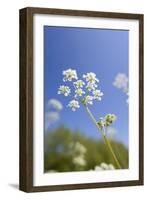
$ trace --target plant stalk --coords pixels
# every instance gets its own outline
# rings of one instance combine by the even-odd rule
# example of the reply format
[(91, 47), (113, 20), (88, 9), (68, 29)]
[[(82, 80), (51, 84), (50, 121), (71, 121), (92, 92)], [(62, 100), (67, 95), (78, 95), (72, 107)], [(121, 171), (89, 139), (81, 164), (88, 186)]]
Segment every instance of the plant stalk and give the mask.
[[(110, 142), (106, 136), (102, 131), (101, 133), (102, 135), (105, 143), (108, 148), (110, 151), (115, 161), (118, 168), (121, 169), (121, 166), (115, 154)], [(98, 129), (99, 130), (100, 130), (96, 120), (95, 119), (93, 115), (87, 106), (85, 106), (85, 107), (87, 111), (87, 112), (96, 126)]]

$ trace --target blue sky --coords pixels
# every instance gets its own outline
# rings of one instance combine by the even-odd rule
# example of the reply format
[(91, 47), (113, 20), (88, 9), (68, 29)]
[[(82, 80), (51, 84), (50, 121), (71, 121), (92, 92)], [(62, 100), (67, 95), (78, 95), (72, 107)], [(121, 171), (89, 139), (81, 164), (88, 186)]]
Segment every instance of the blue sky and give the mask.
[(99, 136), (97, 129), (87, 114), (84, 107), (82, 106), (75, 112), (71, 111), (71, 109), (66, 107), (66, 106), (71, 98), (56, 94), (60, 85), (63, 84), (62, 79), (62, 71), (69, 68), (76, 69), (79, 77), (82, 78), (82, 74), (89, 72), (93, 72), (96, 73), (98, 79), (100, 80), (99, 87), (104, 94), (102, 101), (95, 101), (93, 106), (89, 107), (97, 120), (108, 113), (113, 113), (117, 115), (117, 120), (112, 127), (117, 129), (116, 139), (127, 145), (128, 143), (128, 106), (126, 102), (127, 97), (123, 92), (112, 85), (115, 77), (118, 73), (125, 73), (128, 77), (128, 39), (129, 35), (128, 31), (120, 30), (97, 29), (64, 27), (55, 27), (45, 26), (44, 29), (44, 95), (45, 113), (46, 111), (46, 105), (48, 100), (53, 98), (61, 101), (64, 107), (60, 114), (60, 119), (56, 123), (49, 127), (50, 130), (62, 124), (74, 130), (79, 130), (86, 135), (97, 139)]

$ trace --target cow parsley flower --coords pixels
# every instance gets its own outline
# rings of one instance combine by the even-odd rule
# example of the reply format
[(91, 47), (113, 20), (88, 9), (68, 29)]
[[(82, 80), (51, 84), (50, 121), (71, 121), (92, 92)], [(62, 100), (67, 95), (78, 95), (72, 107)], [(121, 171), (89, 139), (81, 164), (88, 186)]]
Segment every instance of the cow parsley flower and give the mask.
[(83, 77), (86, 81), (92, 83), (98, 82), (100, 81), (96, 78), (96, 74), (92, 72), (88, 73), (85, 75), (84, 73)]
[[(114, 81), (113, 84), (116, 88), (121, 89), (122, 89), (123, 92), (129, 97), (129, 79), (128, 78), (126, 75), (127, 74), (122, 73), (118, 73), (117, 76), (116, 76)], [(129, 98), (127, 99), (126, 102), (129, 103)]]
[(88, 95), (84, 97), (83, 101), (84, 105), (90, 104), (91, 106), (93, 103), (93, 97), (89, 95)]
[(70, 150), (68, 151), (73, 151), (71, 152), (77, 155), (78, 153), (78, 155), (82, 155), (86, 153), (87, 151), (86, 147), (78, 141), (74, 142), (72, 142), (69, 144), (69, 148)]
[(63, 105), (62, 104), (59, 100), (55, 99), (50, 99), (48, 102), (49, 109), (50, 108), (54, 109), (58, 111), (59, 111), (63, 109)]
[[(97, 90), (99, 81), (97, 78), (95, 73), (91, 72), (87, 73), (82, 76), (85, 81), (78, 79), (76, 70), (68, 69), (64, 71), (63, 72), (63, 81), (66, 82), (68, 81), (73, 83), (71, 84), (70, 82), (70, 87), (62, 85), (61, 85), (58, 90), (58, 94), (62, 94), (65, 96), (69, 96), (69, 93), (73, 94), (73, 99), (66, 105), (72, 109), (72, 111), (76, 111), (76, 109), (80, 108), (80, 103), (83, 104), (87, 112), (94, 123), (103, 136), (103, 138), (111, 153), (115, 161), (118, 168), (121, 168), (121, 165), (120, 165), (118, 160), (109, 141), (106, 136), (106, 129), (105, 127), (109, 126), (116, 120), (116, 116), (113, 114), (109, 114), (102, 118), (100, 118), (98, 123), (88, 107), (88, 105), (92, 105), (94, 100), (98, 100), (100, 101), (103, 95), (103, 91), (102, 93), (98, 88)], [(73, 161), (76, 164), (83, 166), (85, 165), (85, 161), (81, 155), (80, 156), (76, 156)], [(120, 84), (119, 87), (121, 87)]]
[(84, 84), (85, 85), (84, 81), (80, 80), (77, 80), (77, 81), (73, 83), (76, 88), (83, 88)]
[(67, 106), (71, 108), (73, 110), (71, 111), (76, 111), (77, 108), (80, 108), (79, 102), (76, 100), (71, 100)]
[(86, 89), (89, 91), (95, 90), (98, 86), (97, 85), (95, 82), (88, 82), (86, 86)]
[(123, 89), (124, 92), (127, 92), (128, 86), (128, 76), (127, 78), (126, 74), (122, 73), (118, 73), (116, 77), (115, 78), (114, 82), (113, 83), (114, 86), (120, 89)]
[(96, 171), (107, 170), (113, 170), (116, 168), (111, 164), (107, 164), (103, 162), (104, 163), (99, 164), (101, 165), (95, 166), (94, 170)]
[(100, 81), (98, 80), (95, 73), (91, 72), (87, 73), (82, 76), (85, 80), (84, 82), (82, 79), (78, 79), (77, 73), (76, 70), (70, 69), (68, 69), (63, 71), (63, 81), (65, 82), (70, 81), (68, 82), (72, 82), (72, 84), (70, 84), (70, 87), (68, 86), (61, 85), (58, 90), (58, 94), (62, 94), (65, 96), (69, 96), (69, 94), (73, 94), (72, 99), (73, 97), (73, 100), (69, 102), (68, 107), (72, 108), (73, 112), (74, 111), (80, 106), (80, 103), (84, 104), (86, 107), (89, 103), (89, 105), (92, 105), (94, 100), (96, 100), (96, 99), (100, 101), (103, 95), (103, 93), (99, 90), (97, 89), (98, 87), (97, 83)]
[(64, 82), (69, 81), (71, 81), (75, 79), (77, 80), (78, 79), (77, 75), (76, 70), (69, 69), (64, 71), (63, 72), (63, 76), (64, 76), (63, 80)]
[(69, 151), (68, 151), (71, 157), (72, 157), (72, 161), (74, 165), (78, 166), (82, 166), (81, 167), (86, 165), (86, 162), (85, 155), (87, 151), (86, 147), (78, 141), (74, 142), (71, 142), (69, 145)]
[(79, 95), (79, 97), (83, 95), (84, 94), (86, 93), (80, 88), (79, 88), (75, 90), (75, 97), (78, 97)]
[(80, 155), (73, 158), (73, 164), (77, 165), (84, 166), (86, 165), (86, 161), (84, 157)]
[(58, 94), (63, 94), (65, 96), (69, 96), (69, 95), (71, 91), (69, 87), (67, 86), (61, 85), (63, 86), (60, 86), (58, 90)]
[(103, 92), (102, 92), (99, 90), (94, 90), (93, 93), (94, 97), (92, 98), (99, 100), (100, 102), (102, 95), (103, 97)]

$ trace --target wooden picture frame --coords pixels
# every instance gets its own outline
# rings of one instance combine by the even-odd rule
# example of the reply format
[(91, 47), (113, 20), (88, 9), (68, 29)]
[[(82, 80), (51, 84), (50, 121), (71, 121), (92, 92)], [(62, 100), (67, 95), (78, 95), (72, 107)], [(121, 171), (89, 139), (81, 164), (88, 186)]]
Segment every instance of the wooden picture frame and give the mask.
[[(141, 14), (120, 13), (104, 12), (91, 11), (73, 10), (52, 9), (48, 8), (37, 8), (29, 7), (27, 8), (20, 9), (20, 141), (19, 145), (20, 151), (20, 170), (19, 174), (20, 184), (20, 190), (27, 192), (40, 192), (47, 191), (68, 190), (81, 189), (113, 187), (143, 185), (143, 111), (144, 107), (143, 106), (143, 41), (143, 15)], [(67, 184), (48, 185), (38, 186), (34, 186), (33, 181), (33, 159), (33, 148), (34, 118), (33, 114), (34, 82), (34, 67), (33, 58), (34, 52), (33, 45), (33, 22), (34, 24), (33, 18), (35, 14), (42, 15), (64, 16), (66, 17), (70, 16), (93, 18), (97, 19), (97, 18), (125, 20), (134, 20), (138, 21), (139, 25), (139, 112), (139, 164), (139, 176), (137, 180), (114, 181), (106, 182), (100, 182)]]

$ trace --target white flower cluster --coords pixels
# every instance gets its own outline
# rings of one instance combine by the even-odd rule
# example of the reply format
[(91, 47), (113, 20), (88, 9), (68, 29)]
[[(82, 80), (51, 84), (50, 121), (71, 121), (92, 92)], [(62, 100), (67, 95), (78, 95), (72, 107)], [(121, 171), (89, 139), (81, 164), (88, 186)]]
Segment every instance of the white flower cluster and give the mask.
[[(68, 107), (69, 107), (74, 111), (79, 108), (80, 108), (80, 103), (82, 103), (87, 106), (88, 104), (92, 105), (93, 104), (93, 100), (96, 100), (101, 101), (103, 94), (98, 88), (97, 90), (99, 81), (97, 78), (95, 73), (91, 72), (83, 75), (83, 79), (85, 80), (78, 79), (77, 73), (76, 70), (70, 69), (66, 69), (68, 70), (63, 71), (63, 81), (66, 82), (70, 81), (69, 82), (73, 81), (73, 86), (74, 90), (73, 95), (73, 99), (69, 102)], [(58, 94), (62, 94), (65, 96), (69, 96), (71, 93), (71, 89), (69, 86), (61, 85), (58, 90)]]
[(77, 110), (76, 109), (80, 107), (79, 104), (79, 102), (75, 100), (71, 100), (68, 105), (68, 108), (69, 106), (72, 110), (73, 111)]
[[(127, 74), (122, 73), (118, 73), (117, 76), (116, 76), (114, 81), (113, 84), (116, 88), (121, 89), (122, 89), (124, 93), (128, 96), (129, 96), (129, 80), (127, 76), (125, 75)], [(127, 98), (126, 102), (128, 103), (129, 100)]]
[(63, 76), (64, 76), (63, 80), (64, 82), (69, 81), (73, 81), (75, 78), (77, 80), (78, 79), (77, 75), (76, 70), (69, 69), (65, 71), (63, 71)]
[(69, 96), (70, 92), (70, 88), (67, 86), (62, 85), (62, 86), (59, 87), (58, 94), (63, 94), (65, 96)]
[(59, 111), (63, 109), (63, 107), (61, 103), (61, 102), (56, 99), (50, 99), (48, 102), (48, 106), (49, 108), (53, 108)]
[(72, 157), (72, 161), (74, 165), (83, 166), (85, 166), (86, 165), (85, 154), (87, 151), (84, 145), (79, 142), (73, 142), (69, 144), (69, 149), (70, 149), (69, 153), (70, 153)]
[(45, 113), (45, 130), (47, 130), (51, 124), (53, 124), (60, 119), (60, 111), (63, 109), (63, 105), (62, 104), (59, 100), (55, 99), (49, 99), (47, 105), (47, 109), (48, 109)]
[(116, 168), (111, 164), (101, 163), (100, 165), (96, 166), (95, 165), (94, 171), (108, 170), (113, 170)]

